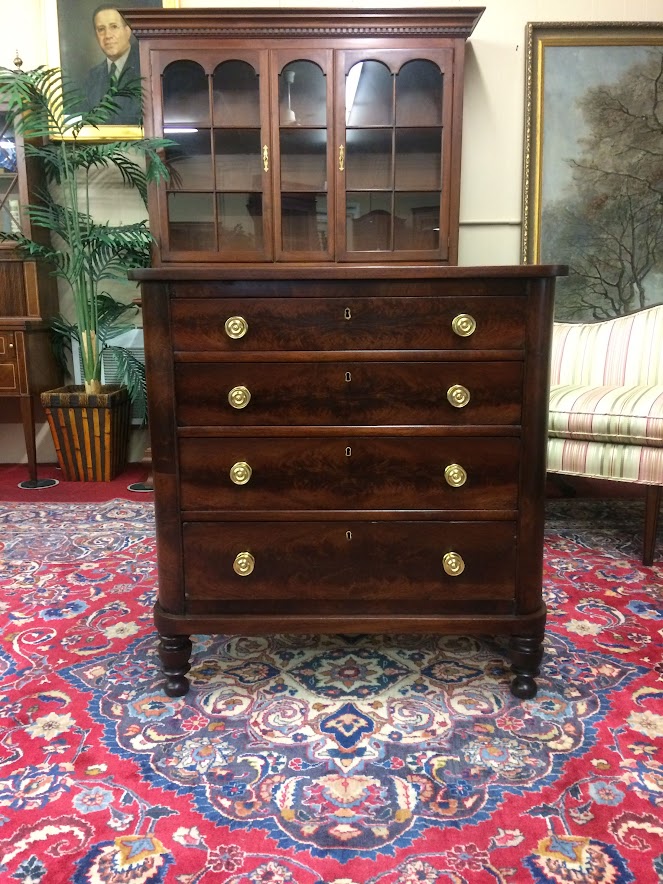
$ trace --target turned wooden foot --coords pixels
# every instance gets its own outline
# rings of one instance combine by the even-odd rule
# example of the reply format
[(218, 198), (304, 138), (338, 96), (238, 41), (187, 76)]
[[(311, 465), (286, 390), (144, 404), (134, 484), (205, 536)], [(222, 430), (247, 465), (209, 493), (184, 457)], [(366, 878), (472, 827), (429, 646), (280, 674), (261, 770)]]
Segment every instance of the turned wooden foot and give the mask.
[(531, 699), (537, 694), (537, 688), (535, 678), (538, 674), (543, 654), (543, 636), (518, 636), (511, 637), (511, 658), (514, 675), (510, 688), (513, 695), (519, 699)]
[(173, 636), (161, 635), (158, 651), (162, 664), (163, 671), (166, 677), (165, 692), (169, 697), (177, 697), (185, 695), (189, 691), (190, 683), (186, 676), (190, 668), (189, 658), (191, 653), (192, 644), (188, 636), (180, 635)]

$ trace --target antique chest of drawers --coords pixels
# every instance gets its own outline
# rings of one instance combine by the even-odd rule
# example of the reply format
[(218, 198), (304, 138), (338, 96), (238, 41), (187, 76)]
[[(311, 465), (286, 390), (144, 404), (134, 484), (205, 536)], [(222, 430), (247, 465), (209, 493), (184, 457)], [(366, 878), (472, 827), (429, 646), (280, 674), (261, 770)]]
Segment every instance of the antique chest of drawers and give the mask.
[(390, 632), (503, 633), (511, 636), (512, 692), (520, 698), (534, 695), (546, 618), (542, 592), (543, 519), (549, 355), (555, 276), (564, 270), (549, 266), (470, 268), (433, 266), (275, 266), (157, 268), (133, 273), (142, 283), (158, 546), (159, 596), (155, 612), (168, 695), (186, 693), (192, 633), (338, 632), (343, 633)]

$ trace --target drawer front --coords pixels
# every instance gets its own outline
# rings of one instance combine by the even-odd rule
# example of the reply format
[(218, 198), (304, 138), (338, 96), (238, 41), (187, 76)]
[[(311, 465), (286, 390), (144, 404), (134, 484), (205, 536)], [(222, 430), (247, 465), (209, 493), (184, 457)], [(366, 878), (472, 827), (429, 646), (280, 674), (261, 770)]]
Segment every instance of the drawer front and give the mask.
[[(339, 612), (338, 603), (342, 603), (344, 612), (378, 613), (397, 606), (401, 613), (502, 612), (513, 611), (516, 550), (515, 525), (508, 522), (336, 522), (187, 522), (183, 528), (185, 589), (187, 609), (192, 612), (221, 610), (225, 613), (253, 613)], [(445, 572), (445, 554), (452, 573)]]
[(182, 508), (186, 510), (229, 510), (246, 512), (253, 510), (369, 509), (466, 510), (516, 508), (517, 502), (519, 440), (514, 438), (421, 437), (370, 437), (305, 438), (183, 438), (179, 444), (179, 465)]
[(17, 353), (14, 334), (12, 332), (0, 331), (0, 393), (15, 393), (19, 391), (19, 384), (17, 362)]
[[(526, 302), (524, 297), (513, 296), (500, 298), (461, 296), (440, 298), (394, 297), (350, 297), (336, 298), (298, 298), (194, 299), (173, 302), (171, 308), (175, 351), (215, 351), (234, 352), (270, 350), (349, 350), (522, 349), (525, 341)], [(454, 327), (455, 318), (469, 316), (476, 324), (474, 331), (470, 319), (459, 319)]]
[[(456, 364), (452, 362), (382, 363), (349, 361), (334, 363), (176, 363), (175, 372), (178, 423), (187, 426), (309, 426), (518, 425), (520, 421), (523, 371), (521, 362), (481, 362)], [(461, 408), (451, 404), (448, 396), (456, 402), (463, 402), (459, 385), (469, 393), (469, 402)], [(243, 408), (232, 407), (229, 396)]]

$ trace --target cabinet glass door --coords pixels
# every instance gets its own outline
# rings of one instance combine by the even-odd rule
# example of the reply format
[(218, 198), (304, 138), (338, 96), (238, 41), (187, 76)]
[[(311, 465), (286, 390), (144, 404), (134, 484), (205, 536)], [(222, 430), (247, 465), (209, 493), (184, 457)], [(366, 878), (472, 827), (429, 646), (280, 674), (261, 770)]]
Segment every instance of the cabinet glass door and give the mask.
[(227, 53), (197, 54), (196, 60), (179, 59), (168, 63), (162, 71), (163, 135), (178, 143), (166, 151), (171, 169), (171, 179), (167, 186), (167, 222), (170, 257), (199, 257), (224, 261), (267, 260), (272, 256), (269, 181), (269, 147), (265, 77), (260, 74), (266, 70), (266, 53), (257, 52)]
[(452, 64), (451, 51), (440, 50), (426, 57), (399, 50), (387, 50), (368, 56), (354, 52), (342, 53), (340, 91), (344, 97), (344, 110), (338, 128), (338, 165), (343, 213), (337, 223), (341, 257), (354, 260), (361, 257), (400, 260), (407, 259), (446, 258), (448, 254), (448, 212), (449, 152), (445, 148), (451, 120), (451, 82), (446, 82), (445, 71)]
[(19, 180), (16, 140), (11, 119), (6, 112), (0, 110), (0, 230), (4, 233), (13, 233), (21, 231)]
[(329, 120), (331, 108), (330, 87), (331, 54), (323, 50), (290, 59), (287, 52), (275, 51), (272, 58), (272, 81), (275, 85), (272, 112), (272, 118), (279, 123), (275, 128), (276, 148), (275, 177), (276, 235), (276, 255), (282, 259), (328, 259), (331, 255), (330, 232), (332, 221), (333, 200), (328, 198), (328, 182), (332, 177), (331, 155), (329, 148)]

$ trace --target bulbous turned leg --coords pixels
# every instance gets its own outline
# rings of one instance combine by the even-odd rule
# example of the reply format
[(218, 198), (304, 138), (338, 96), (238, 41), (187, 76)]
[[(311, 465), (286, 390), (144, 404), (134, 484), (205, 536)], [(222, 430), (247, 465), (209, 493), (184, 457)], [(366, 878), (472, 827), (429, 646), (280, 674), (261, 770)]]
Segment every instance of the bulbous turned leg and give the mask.
[(515, 675), (510, 688), (513, 695), (519, 699), (531, 699), (537, 694), (537, 688), (535, 678), (538, 674), (543, 655), (543, 635), (514, 635), (511, 639), (511, 655), (512, 669)]
[(171, 636), (167, 635), (160, 635), (158, 651), (162, 664), (163, 671), (166, 677), (165, 692), (167, 696), (174, 697), (184, 696), (188, 692), (190, 685), (186, 675), (190, 668), (189, 658), (192, 650), (192, 644), (188, 636), (180, 635)]

